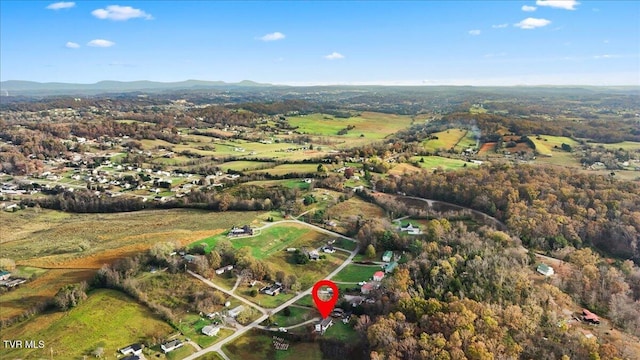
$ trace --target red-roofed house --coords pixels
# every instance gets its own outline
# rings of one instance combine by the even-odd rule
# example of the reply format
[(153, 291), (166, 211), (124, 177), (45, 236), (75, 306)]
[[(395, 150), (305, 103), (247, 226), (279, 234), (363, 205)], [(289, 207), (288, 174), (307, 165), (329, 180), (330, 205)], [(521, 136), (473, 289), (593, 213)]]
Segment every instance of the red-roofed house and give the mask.
[(381, 281), (384, 277), (385, 276), (384, 272), (380, 271), (376, 271), (378, 272), (374, 273), (373, 278), (374, 281)]
[(583, 317), (582, 315), (583, 320), (594, 324), (599, 324), (600, 322), (599, 317), (595, 314), (586, 309), (583, 309)]

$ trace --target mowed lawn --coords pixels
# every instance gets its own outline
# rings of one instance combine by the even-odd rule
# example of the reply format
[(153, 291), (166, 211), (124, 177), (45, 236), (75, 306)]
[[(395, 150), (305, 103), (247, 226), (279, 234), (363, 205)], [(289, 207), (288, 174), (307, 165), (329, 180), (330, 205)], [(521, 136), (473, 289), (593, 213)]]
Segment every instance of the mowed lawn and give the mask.
[[(323, 114), (313, 114), (301, 116), (290, 117), (286, 118), (290, 125), (298, 127), (297, 131), (302, 133), (314, 135), (335, 136), (350, 138), (358, 138), (362, 135), (367, 139), (382, 139), (389, 135), (397, 132), (410, 126), (412, 121), (409, 116), (368, 112), (363, 112), (360, 116), (347, 118), (337, 118), (331, 115)], [(353, 125), (354, 128), (350, 130), (344, 135), (338, 135), (339, 131)]]
[(226, 162), (218, 166), (224, 171), (230, 170), (237, 171), (245, 171), (271, 167), (275, 164), (270, 162), (249, 161), (245, 161), (239, 160), (241, 161), (234, 161)]
[(370, 280), (375, 272), (381, 270), (379, 265), (368, 266), (351, 264), (347, 266), (333, 278), (334, 281), (343, 282), (352, 282), (357, 283), (357, 282)]
[(273, 316), (274, 322), (278, 324), (274, 326), (283, 327), (287, 327), (299, 324), (306, 321), (321, 316), (317, 310), (307, 308), (303, 308), (295, 306), (289, 306), (290, 314), (289, 316), (284, 315), (284, 310), (279, 312)]
[(297, 360), (301, 359), (310, 360), (322, 360), (322, 355), (318, 343), (299, 343), (288, 341), (290, 345), (288, 350), (275, 350), (273, 344), (273, 336), (286, 337), (286, 334), (282, 334), (257, 330), (251, 330), (244, 335), (230, 343), (223, 346), (222, 348), (225, 353), (230, 359), (235, 360)]
[(410, 161), (415, 162), (421, 167), (427, 169), (432, 169), (440, 167), (444, 170), (457, 170), (462, 169), (466, 167), (474, 167), (479, 165), (473, 163), (458, 159), (454, 159), (437, 156), (417, 156), (411, 158)]
[(278, 252), (283, 252), (289, 247), (294, 247), (309, 246), (318, 247), (329, 238), (328, 236), (314, 231), (303, 225), (295, 224), (278, 224), (260, 231), (259, 235), (248, 237), (229, 238), (226, 234), (218, 235), (192, 243), (191, 246), (197, 246), (203, 243), (207, 243), (207, 253), (222, 239), (229, 239), (236, 250), (246, 246), (252, 248), (252, 255), (258, 259), (263, 259), (272, 255)]
[(45, 349), (13, 349), (3, 348), (2, 359), (27, 358), (39, 359), (44, 358), (49, 358), (53, 348), (53, 359), (82, 359), (85, 354), (88, 358), (92, 358), (91, 352), (100, 347), (104, 348), (104, 354), (111, 359), (118, 349), (135, 342), (139, 342), (156, 336), (165, 337), (173, 331), (171, 327), (159, 319), (149, 310), (122, 293), (112, 290), (103, 290), (92, 292), (85, 302), (65, 313), (61, 312), (44, 314), (10, 327), (3, 329), (3, 334), (11, 334), (11, 339), (28, 339), (43, 340), (45, 344)]

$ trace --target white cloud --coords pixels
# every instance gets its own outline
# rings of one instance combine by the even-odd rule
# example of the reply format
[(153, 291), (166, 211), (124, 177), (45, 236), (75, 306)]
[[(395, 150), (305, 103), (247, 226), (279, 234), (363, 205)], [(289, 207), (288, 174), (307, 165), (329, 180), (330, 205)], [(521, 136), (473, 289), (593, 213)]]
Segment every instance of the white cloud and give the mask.
[(115, 43), (111, 41), (102, 39), (96, 39), (89, 41), (87, 44), (87, 46), (98, 47), (102, 47), (104, 48), (113, 46)]
[(125, 21), (129, 19), (136, 18), (143, 18), (147, 20), (154, 19), (151, 15), (140, 9), (136, 9), (129, 6), (110, 5), (103, 9), (97, 9), (91, 12), (93, 16), (99, 19), (106, 19), (116, 21)]
[(73, 42), (68, 42), (64, 45), (68, 48), (71, 48), (76, 49), (74, 48), (78, 48), (81, 46), (77, 43)]
[(534, 18), (530, 17), (523, 20), (518, 23), (517, 23), (513, 25), (522, 29), (533, 29), (546, 26), (550, 24), (551, 22), (550, 20), (539, 18)]
[(481, 34), (481, 30), (475, 29), (474, 30), (470, 30), (468, 33), (473, 36), (477, 36)]
[(575, 10), (576, 6), (580, 4), (578, 1), (574, 0), (537, 0), (536, 5), (540, 6), (544, 6), (554, 8), (569, 10)]
[(337, 52), (334, 52), (328, 55), (324, 56), (325, 59), (332, 60), (343, 59), (344, 57), (343, 55)]
[(527, 12), (532, 12), (536, 11), (537, 7), (533, 6), (523, 5), (521, 8), (522, 11)]
[(285, 38), (285, 35), (282, 33), (278, 32), (274, 32), (265, 35), (259, 38), (260, 40), (265, 41), (275, 41), (280, 40)]
[(508, 23), (506, 23), (502, 24), (492, 25), (492, 28), (498, 29), (499, 28), (504, 28), (508, 27)]
[(619, 58), (623, 57), (620, 55), (605, 54), (601, 55), (596, 55), (592, 57), (595, 59), (606, 59)]
[(52, 10), (57, 10), (70, 8), (75, 7), (75, 2), (57, 2), (49, 5), (45, 8)]

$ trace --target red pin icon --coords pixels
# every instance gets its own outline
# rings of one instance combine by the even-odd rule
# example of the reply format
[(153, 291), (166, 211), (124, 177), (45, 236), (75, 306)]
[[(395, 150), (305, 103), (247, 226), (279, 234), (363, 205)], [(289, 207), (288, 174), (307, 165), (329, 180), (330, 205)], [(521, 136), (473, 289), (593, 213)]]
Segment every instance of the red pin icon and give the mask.
[[(334, 308), (338, 299), (338, 288), (335, 283), (329, 280), (320, 280), (313, 286), (312, 293), (313, 300), (321, 315), (325, 319), (330, 315)], [(320, 290), (323, 285), (329, 288), (329, 289), (326, 293), (322, 293)], [(328, 300), (326, 299), (328, 296), (332, 296)]]

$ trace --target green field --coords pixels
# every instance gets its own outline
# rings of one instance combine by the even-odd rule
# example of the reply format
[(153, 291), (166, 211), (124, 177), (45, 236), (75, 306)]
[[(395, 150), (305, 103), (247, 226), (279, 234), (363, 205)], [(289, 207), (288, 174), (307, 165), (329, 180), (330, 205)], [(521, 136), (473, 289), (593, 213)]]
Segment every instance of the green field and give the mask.
[(589, 143), (592, 145), (603, 145), (605, 148), (612, 149), (616, 150), (621, 148), (628, 151), (640, 151), (640, 142), (624, 141), (624, 142), (608, 144), (600, 143)]
[[(440, 167), (444, 170), (455, 170), (462, 169), (466, 167), (475, 167), (479, 165), (473, 163), (458, 159), (454, 159), (437, 156), (417, 156), (411, 158), (410, 161), (415, 162), (421, 167), (427, 169), (432, 169)], [(421, 160), (424, 159), (424, 162)]]
[(233, 330), (221, 328), (219, 332), (216, 336), (208, 336), (201, 333), (202, 328), (213, 323), (208, 319), (202, 318), (195, 314), (185, 316), (180, 324), (180, 328), (182, 333), (203, 348), (207, 347), (233, 334)]
[(370, 280), (375, 272), (380, 270), (380, 266), (368, 266), (351, 264), (347, 266), (333, 278), (334, 281), (343, 282), (350, 282), (357, 283), (357, 282)]
[(290, 346), (287, 351), (274, 349), (272, 337), (277, 336), (283, 337), (282, 334), (256, 330), (251, 330), (241, 337), (228, 344), (223, 346), (223, 350), (228, 357), (233, 360), (296, 360), (300, 359), (311, 360), (322, 360), (321, 352), (317, 343), (300, 343), (290, 342)]
[(112, 290), (97, 290), (90, 294), (87, 300), (66, 313), (59, 312), (44, 314), (13, 326), (3, 329), (3, 334), (11, 334), (12, 339), (35, 339), (45, 341), (45, 349), (3, 349), (2, 358), (12, 359), (18, 357), (37, 358), (49, 358), (53, 348), (53, 357), (57, 359), (82, 359), (83, 355), (92, 358), (91, 352), (98, 347), (104, 348), (104, 354), (110, 356), (115, 353), (118, 349), (135, 342), (146, 342), (155, 336), (164, 337), (171, 333), (173, 329), (167, 324), (160, 320), (146, 308), (140, 305), (122, 293)]
[(325, 332), (324, 337), (331, 338), (339, 340), (343, 342), (349, 343), (357, 341), (358, 335), (354, 329), (348, 324), (344, 324), (341, 320), (335, 320), (333, 325)]
[(303, 179), (287, 179), (283, 180), (272, 180), (256, 181), (252, 181), (241, 184), (241, 186), (252, 186), (271, 187), (275, 187), (279, 186), (294, 189), (292, 188), (297, 188), (303, 190), (309, 190), (310, 184), (304, 182)]
[(311, 307), (315, 307), (315, 305), (314, 303), (311, 295), (306, 295), (294, 303), (297, 305)]
[(230, 170), (237, 171), (246, 171), (267, 168), (273, 167), (274, 163), (269, 162), (247, 161), (229, 161), (231, 162), (226, 162), (218, 166), (224, 171)]
[[(431, 134), (438, 139), (433, 139), (425, 140), (423, 143), (426, 149), (431, 151), (442, 150), (448, 150), (455, 147), (468, 132), (467, 130), (455, 128)], [(475, 145), (475, 139), (474, 141), (474, 147)]]
[(342, 238), (339, 238), (335, 241), (334, 246), (348, 250), (352, 251), (356, 249), (357, 245), (357, 243), (353, 241)]
[(210, 352), (197, 358), (197, 360), (224, 360), (218, 353), (214, 352)]
[[(399, 131), (410, 126), (411, 122), (411, 118), (407, 116), (377, 113), (371, 112), (363, 112), (360, 116), (347, 118), (337, 118), (331, 115), (321, 114), (313, 114), (301, 116), (290, 117), (286, 118), (290, 125), (298, 127), (297, 131), (307, 134), (329, 136), (352, 138), (360, 138), (363, 134), (365, 139), (382, 139), (389, 135)], [(338, 135), (339, 131), (349, 126), (355, 126), (344, 135)]]
[(275, 225), (261, 231), (259, 235), (250, 237), (228, 238), (226, 234), (218, 235), (195, 242), (191, 244), (192, 247), (206, 242), (208, 253), (214, 247), (216, 243), (222, 239), (229, 239), (235, 248), (238, 249), (247, 246), (251, 247), (253, 256), (258, 259), (263, 259), (272, 255), (278, 252), (282, 252), (289, 247), (299, 247), (305, 245), (314, 246), (318, 246), (325, 241), (326, 236), (309, 229), (303, 225), (293, 224), (286, 224), (282, 225)]
[(307, 308), (303, 308), (295, 306), (289, 306), (290, 312), (290, 316), (285, 316), (282, 311), (278, 312), (277, 314), (273, 315), (273, 320), (275, 324), (273, 326), (284, 327), (293, 326), (311, 319), (320, 315), (316, 310), (314, 310)]

